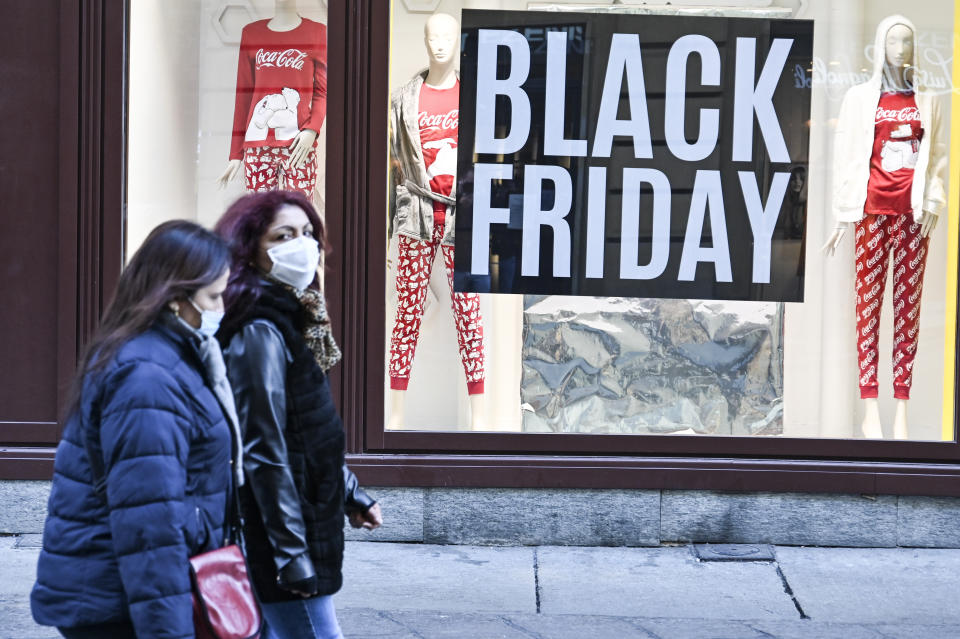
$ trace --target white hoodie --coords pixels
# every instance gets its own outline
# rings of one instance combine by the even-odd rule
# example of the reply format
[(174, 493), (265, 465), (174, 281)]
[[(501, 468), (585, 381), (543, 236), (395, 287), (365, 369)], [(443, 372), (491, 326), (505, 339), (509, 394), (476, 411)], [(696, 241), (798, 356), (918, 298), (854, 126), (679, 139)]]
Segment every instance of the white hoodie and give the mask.
[(945, 184), (948, 156), (939, 101), (920, 85), (921, 77), (919, 66), (921, 56), (917, 46), (916, 29), (911, 21), (901, 15), (893, 15), (886, 18), (878, 25), (875, 39), (874, 70), (870, 80), (849, 89), (842, 102), (835, 135), (832, 209), (837, 222), (856, 222), (863, 219), (873, 150), (876, 112), (881, 94), (883, 66), (885, 62), (885, 42), (887, 33), (894, 25), (903, 24), (913, 32), (913, 64), (916, 102), (924, 132), (915, 169), (911, 194), (911, 204), (914, 220), (918, 222), (925, 210), (938, 216), (946, 206), (946, 191)]

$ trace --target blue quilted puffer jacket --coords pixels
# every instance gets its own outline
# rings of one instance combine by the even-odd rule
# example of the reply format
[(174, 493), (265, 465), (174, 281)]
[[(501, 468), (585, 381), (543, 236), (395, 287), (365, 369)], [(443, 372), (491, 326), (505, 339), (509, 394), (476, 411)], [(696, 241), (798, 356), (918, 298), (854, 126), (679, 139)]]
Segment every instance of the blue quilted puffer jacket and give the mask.
[[(218, 402), (206, 382), (194, 335), (167, 312), (151, 329), (127, 342), (102, 372), (86, 380), (79, 408), (83, 421), (75, 413), (68, 421), (56, 454), (53, 480), (31, 608), (37, 623), (67, 628), (131, 620), (139, 638), (194, 638), (188, 557), (218, 547), (223, 543), (225, 514), (231, 481), (231, 432)], [(106, 473), (106, 500), (94, 490), (92, 474), (81, 432), (82, 422), (95, 450), (101, 452)]]

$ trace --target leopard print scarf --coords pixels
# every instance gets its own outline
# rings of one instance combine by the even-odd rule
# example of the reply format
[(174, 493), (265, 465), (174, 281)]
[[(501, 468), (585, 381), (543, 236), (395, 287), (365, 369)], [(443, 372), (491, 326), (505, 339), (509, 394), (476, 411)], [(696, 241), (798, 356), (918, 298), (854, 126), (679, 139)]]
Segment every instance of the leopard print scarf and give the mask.
[(303, 336), (308, 347), (313, 354), (316, 362), (325, 373), (340, 361), (342, 354), (333, 337), (331, 323), (326, 307), (324, 296), (320, 291), (310, 288), (299, 290), (268, 276), (271, 281), (276, 283), (294, 295), (304, 309), (306, 321), (303, 330)]

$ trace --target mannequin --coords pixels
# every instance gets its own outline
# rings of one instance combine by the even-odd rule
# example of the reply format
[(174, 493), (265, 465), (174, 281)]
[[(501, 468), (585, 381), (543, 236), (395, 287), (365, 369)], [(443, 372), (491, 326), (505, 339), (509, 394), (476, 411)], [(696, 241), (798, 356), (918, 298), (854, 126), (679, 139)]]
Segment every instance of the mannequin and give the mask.
[(446, 268), (461, 359), (466, 377), (471, 410), (471, 426), (475, 431), (485, 426), (483, 403), (484, 381), (483, 332), (478, 295), (453, 292), (456, 157), (459, 105), (459, 81), (456, 69), (459, 23), (448, 14), (433, 14), (425, 25), (424, 40), (429, 60), (429, 68), (418, 74), (394, 93), (391, 105), (391, 147), (399, 180), (394, 217), (394, 231), (399, 235), (396, 282), (397, 292), (397, 314), (391, 338), (389, 369), (391, 390), (388, 429), (401, 428), (405, 422), (406, 392), (416, 348), (429, 284), (431, 267), (437, 251), (441, 251)]
[(243, 168), (247, 190), (258, 191), (282, 188), (299, 191), (312, 198), (316, 182), (316, 140), (325, 117), (326, 105), (326, 26), (301, 17), (297, 12), (296, 0), (277, 0), (273, 19), (256, 21), (245, 26), (241, 38), (237, 78), (237, 89), (230, 157), (224, 172), (217, 181), (221, 189), (238, 177)]
[[(939, 104), (919, 83), (916, 29), (908, 19), (897, 15), (884, 19), (877, 28), (874, 73), (869, 81), (851, 88), (844, 98), (838, 119), (834, 152), (834, 180), (833, 211), (838, 223), (821, 250), (832, 257), (848, 230), (855, 235), (857, 279), (857, 340), (861, 397), (865, 403), (865, 415), (861, 427), (865, 438), (882, 438), (876, 380), (881, 302), (888, 271), (893, 269), (894, 393), (896, 400), (894, 438), (908, 439), (907, 407), (918, 340), (920, 301), (929, 238), (946, 203), (945, 183), (946, 151)], [(872, 135), (866, 135), (863, 119), (873, 119)], [(862, 179), (869, 165), (869, 180)]]

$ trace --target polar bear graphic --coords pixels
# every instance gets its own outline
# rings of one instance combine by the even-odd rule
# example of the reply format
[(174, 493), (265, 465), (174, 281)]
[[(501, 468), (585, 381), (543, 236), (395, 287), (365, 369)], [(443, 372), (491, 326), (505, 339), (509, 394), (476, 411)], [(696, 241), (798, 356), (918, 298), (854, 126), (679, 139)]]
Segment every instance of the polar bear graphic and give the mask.
[(882, 142), (881, 155), (881, 166), (884, 171), (891, 172), (906, 168), (909, 169), (914, 169), (917, 163), (919, 146), (919, 141), (915, 139), (911, 140), (885, 140)]
[(457, 160), (457, 140), (450, 138), (444, 138), (442, 139), (429, 141), (423, 144), (423, 148), (428, 149), (439, 149), (438, 153), (433, 163), (426, 167), (428, 176), (432, 179), (440, 175), (448, 175), (456, 178)]
[(250, 141), (265, 141), (270, 128), (274, 130), (274, 135), (277, 140), (292, 140), (299, 131), (297, 111), (300, 100), (300, 95), (296, 90), (289, 88), (283, 88), (280, 93), (269, 94), (263, 97), (256, 105), (244, 139)]

